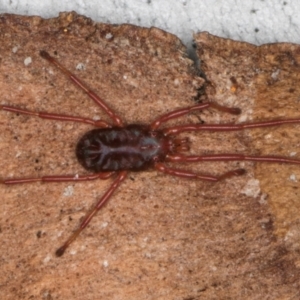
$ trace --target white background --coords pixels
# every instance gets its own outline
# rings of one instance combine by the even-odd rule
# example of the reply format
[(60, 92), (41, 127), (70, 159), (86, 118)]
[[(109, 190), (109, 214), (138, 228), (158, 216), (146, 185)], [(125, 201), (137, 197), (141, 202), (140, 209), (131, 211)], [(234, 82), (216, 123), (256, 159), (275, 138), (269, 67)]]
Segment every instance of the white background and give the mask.
[(287, 42), (300, 43), (300, 0), (196, 0), (73, 0), (0, 0), (0, 13), (11, 13), (25, 15), (38, 15), (45, 18), (56, 17), (59, 12), (72, 10), (89, 17), (96, 21), (120, 24), (127, 23), (148, 27), (155, 26), (177, 35), (187, 45), (191, 44), (193, 32), (206, 31), (219, 36), (259, 44), (275, 42)]

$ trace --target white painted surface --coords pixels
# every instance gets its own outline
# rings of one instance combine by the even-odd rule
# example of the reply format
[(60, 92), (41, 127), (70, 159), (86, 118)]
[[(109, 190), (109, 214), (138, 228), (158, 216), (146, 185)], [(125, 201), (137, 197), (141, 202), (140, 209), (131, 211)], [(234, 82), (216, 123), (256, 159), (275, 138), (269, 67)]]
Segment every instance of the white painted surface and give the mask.
[(181, 38), (185, 44), (190, 44), (192, 40), (192, 34), (201, 31), (206, 31), (219, 36), (258, 44), (274, 42), (287, 42), (300, 43), (300, 1), (296, 0), (168, 0), (64, 0), (0, 0), (0, 13), (12, 13), (26, 15), (37, 15), (47, 18), (56, 17), (60, 11), (75, 11), (80, 14), (86, 15), (96, 21), (120, 24), (127, 23), (148, 27), (155, 26), (172, 33)]

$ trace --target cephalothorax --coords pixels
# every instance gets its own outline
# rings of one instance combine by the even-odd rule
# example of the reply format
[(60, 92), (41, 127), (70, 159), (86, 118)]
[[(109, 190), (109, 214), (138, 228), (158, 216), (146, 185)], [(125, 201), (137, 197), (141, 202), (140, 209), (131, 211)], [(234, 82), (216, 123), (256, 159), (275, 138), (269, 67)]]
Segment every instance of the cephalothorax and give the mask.
[(39, 181), (48, 182), (75, 181), (84, 181), (98, 179), (106, 179), (110, 177), (115, 177), (111, 186), (98, 201), (94, 208), (86, 215), (79, 227), (56, 252), (56, 256), (61, 256), (69, 246), (108, 200), (121, 183), (126, 178), (128, 171), (139, 171), (153, 169), (175, 176), (211, 181), (217, 181), (244, 174), (245, 169), (235, 169), (219, 176), (200, 174), (190, 171), (167, 166), (164, 162), (188, 162), (211, 161), (251, 161), (300, 164), (300, 159), (296, 159), (274, 156), (254, 156), (238, 154), (200, 155), (186, 155), (182, 153), (189, 150), (189, 142), (187, 138), (178, 138), (177, 133), (206, 130), (211, 131), (233, 131), (247, 129), (300, 123), (300, 118), (292, 119), (263, 121), (254, 123), (228, 124), (190, 124), (170, 127), (159, 129), (161, 124), (195, 111), (211, 108), (230, 114), (240, 114), (240, 109), (225, 107), (212, 102), (201, 103), (188, 107), (172, 111), (156, 119), (150, 125), (142, 125), (138, 124), (124, 125), (120, 117), (98, 96), (93, 92), (78, 78), (70, 72), (45, 51), (41, 51), (40, 55), (59, 69), (76, 85), (98, 104), (112, 119), (113, 125), (103, 121), (96, 121), (91, 119), (52, 113), (31, 111), (7, 105), (0, 105), (1, 110), (36, 116), (42, 118), (55, 120), (80, 122), (93, 125), (98, 128), (87, 132), (79, 141), (76, 147), (76, 153), (78, 160), (86, 170), (93, 172), (89, 175), (51, 176), (45, 176), (37, 178), (2, 179), (0, 183), (7, 184), (14, 184)]

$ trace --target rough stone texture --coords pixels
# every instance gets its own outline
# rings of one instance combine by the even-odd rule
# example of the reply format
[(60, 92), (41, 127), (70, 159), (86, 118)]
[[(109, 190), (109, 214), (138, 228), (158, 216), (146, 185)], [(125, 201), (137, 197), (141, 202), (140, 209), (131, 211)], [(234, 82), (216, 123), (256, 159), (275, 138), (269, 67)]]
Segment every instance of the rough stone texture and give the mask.
[[(181, 179), (154, 172), (131, 173), (111, 200), (61, 258), (56, 258), (54, 252), (78, 225), (79, 221), (108, 187), (111, 180), (77, 183), (28, 184), (0, 187), (2, 196), (0, 215), (0, 299), (176, 299), (185, 300), (208, 299), (296, 299), (299, 294), (299, 220), (296, 213), (296, 197), (298, 184), (290, 179), (291, 173), (300, 178), (298, 167), (259, 165), (232, 162), (196, 164), (182, 166), (200, 172), (218, 174), (243, 165), (248, 171), (247, 175), (215, 184)], [(257, 47), (200, 34), (195, 39), (204, 72), (207, 78), (206, 95), (202, 95), (203, 80), (195, 74), (192, 63), (185, 55), (185, 49), (177, 38), (158, 29), (146, 29), (128, 25), (116, 26), (96, 23), (74, 13), (65, 13), (54, 19), (5, 15), (0, 17), (0, 76), (1, 104), (9, 104), (28, 109), (110, 120), (91, 100), (39, 55), (39, 50), (46, 50), (94, 89), (127, 123), (138, 122), (148, 123), (155, 117), (177, 108), (192, 105), (195, 99), (213, 99), (220, 103), (241, 107), (244, 112), (239, 118), (209, 110), (192, 114), (175, 122), (177, 124), (191, 122), (229, 122), (270, 118), (275, 114), (286, 117), (296, 116), (297, 93), (296, 76), (298, 45), (278, 45)], [(56, 122), (2, 111), (0, 144), (1, 154), (1, 178), (85, 173), (75, 160), (74, 147), (79, 137), (92, 126), (66, 122)], [(193, 144), (192, 153), (240, 152), (289, 154), (297, 148), (299, 137), (295, 131), (297, 126), (289, 126), (281, 129), (239, 133), (217, 134), (212, 133), (188, 134)], [(286, 193), (290, 187), (291, 193), (279, 197), (281, 190)], [(277, 195), (283, 202), (274, 201)], [(258, 150), (259, 139), (263, 147)]]
[[(290, 44), (271, 44), (258, 47), (251, 44), (218, 38), (207, 33), (200, 33), (195, 36), (195, 42), (198, 48), (198, 56), (201, 61), (201, 66), (207, 80), (206, 93), (208, 98), (219, 103), (242, 108), (243, 112), (238, 121), (268, 120), (274, 118), (299, 118), (300, 113), (299, 106), (300, 46)], [(253, 251), (253, 246), (246, 238), (244, 247), (248, 247), (248, 254), (244, 256), (242, 264), (251, 267), (237, 280), (242, 284), (248, 299), (263, 298), (268, 294), (269, 299), (295, 299), (299, 297), (300, 245), (300, 214), (299, 187), (300, 171), (298, 166), (279, 164), (257, 164), (251, 169), (247, 168), (251, 178), (248, 182), (248, 188), (242, 190), (253, 197), (248, 199), (252, 204), (248, 208), (247, 214), (252, 214), (252, 218), (246, 220), (247, 232), (260, 224), (261, 228), (256, 228), (253, 237), (256, 245), (259, 241), (264, 244)], [(239, 141), (236, 151), (260, 155), (278, 155), (290, 157), (299, 156), (299, 125), (287, 125), (280, 127), (250, 130), (243, 133), (243, 139), (238, 133)], [(256, 290), (256, 295), (250, 293), (251, 289)], [(255, 288), (250, 281), (256, 280)], [(267, 236), (261, 239), (265, 231)], [(250, 269), (256, 269), (254, 275)], [(242, 249), (236, 248), (237, 253)], [(236, 231), (239, 225), (235, 224)], [(238, 209), (243, 213), (242, 207)], [(232, 249), (232, 244), (227, 246)], [(249, 279), (250, 273), (253, 278)], [(242, 237), (237, 235), (237, 239)]]

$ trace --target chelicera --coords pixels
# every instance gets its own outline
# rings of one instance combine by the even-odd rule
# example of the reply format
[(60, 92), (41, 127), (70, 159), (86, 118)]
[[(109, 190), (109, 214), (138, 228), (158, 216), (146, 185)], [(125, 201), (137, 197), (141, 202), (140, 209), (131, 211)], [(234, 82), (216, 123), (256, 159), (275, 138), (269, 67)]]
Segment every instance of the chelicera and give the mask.
[(89, 223), (94, 216), (104, 205), (108, 201), (115, 191), (125, 179), (129, 171), (141, 171), (151, 169), (174, 176), (192, 179), (204, 180), (213, 182), (245, 174), (245, 169), (236, 169), (217, 176), (199, 174), (191, 171), (167, 166), (164, 162), (190, 162), (213, 161), (248, 161), (281, 163), (300, 164), (300, 159), (294, 159), (276, 156), (256, 156), (237, 154), (197, 155), (186, 155), (182, 153), (189, 150), (189, 143), (188, 138), (177, 138), (178, 133), (208, 130), (209, 131), (235, 131), (248, 129), (300, 123), (300, 119), (271, 120), (251, 123), (229, 124), (189, 124), (159, 129), (161, 125), (168, 121), (185, 115), (191, 112), (211, 108), (222, 112), (237, 115), (241, 113), (240, 109), (227, 107), (211, 102), (202, 103), (172, 111), (155, 119), (149, 125), (133, 124), (125, 125), (119, 116), (98, 96), (85, 85), (80, 79), (70, 72), (45, 51), (40, 51), (41, 56), (61, 71), (77, 86), (98, 104), (101, 108), (112, 119), (112, 125), (104, 121), (96, 121), (91, 119), (45, 112), (37, 112), (6, 105), (1, 105), (0, 110), (30, 115), (46, 119), (87, 123), (98, 127), (86, 133), (79, 141), (76, 147), (76, 154), (79, 162), (86, 170), (90, 171), (91, 175), (53, 176), (45, 176), (38, 178), (27, 178), (5, 179), (0, 181), (3, 184), (13, 184), (39, 182), (85, 181), (89, 180), (113, 178), (111, 186), (98, 201), (94, 207), (84, 218), (79, 227), (56, 252), (56, 256), (61, 256), (69, 246)]

